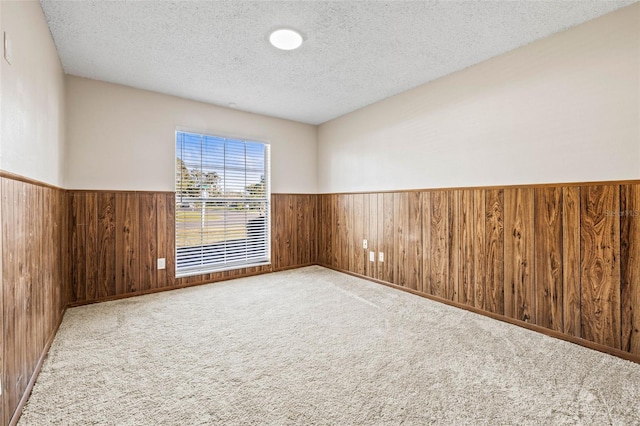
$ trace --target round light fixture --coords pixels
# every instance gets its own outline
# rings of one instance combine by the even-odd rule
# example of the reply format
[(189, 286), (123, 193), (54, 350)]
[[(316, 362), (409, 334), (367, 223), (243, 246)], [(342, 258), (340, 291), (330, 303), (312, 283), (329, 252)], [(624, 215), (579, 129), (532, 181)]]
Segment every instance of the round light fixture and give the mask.
[(283, 50), (292, 50), (296, 49), (302, 45), (303, 39), (302, 35), (298, 32), (294, 30), (282, 28), (274, 31), (270, 34), (269, 39), (270, 43), (277, 48)]

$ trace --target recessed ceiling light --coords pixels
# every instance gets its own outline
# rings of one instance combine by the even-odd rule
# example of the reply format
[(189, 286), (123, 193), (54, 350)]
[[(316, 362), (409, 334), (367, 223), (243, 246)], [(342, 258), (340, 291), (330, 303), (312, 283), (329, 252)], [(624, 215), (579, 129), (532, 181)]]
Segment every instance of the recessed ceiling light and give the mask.
[(270, 43), (277, 48), (283, 50), (292, 50), (296, 49), (302, 45), (303, 39), (302, 35), (298, 32), (294, 30), (282, 28), (274, 31), (270, 34), (269, 39)]

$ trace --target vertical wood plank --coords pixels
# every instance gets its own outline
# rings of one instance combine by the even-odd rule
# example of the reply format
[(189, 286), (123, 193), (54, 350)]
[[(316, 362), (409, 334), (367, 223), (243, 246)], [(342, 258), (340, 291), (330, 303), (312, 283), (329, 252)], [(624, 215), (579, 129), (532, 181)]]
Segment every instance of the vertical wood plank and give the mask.
[(296, 244), (296, 257), (294, 261), (296, 265), (305, 264), (309, 262), (309, 247), (310, 241), (309, 228), (310, 214), (311, 212), (308, 197), (305, 195), (300, 195), (298, 196), (294, 196), (296, 224), (293, 237)]
[(328, 212), (326, 202), (326, 196), (321, 193), (318, 197), (318, 225), (317, 229), (318, 235), (318, 263), (321, 265), (328, 265), (328, 249), (329, 241), (327, 229)]
[(401, 286), (407, 286), (407, 280), (408, 262), (407, 258), (408, 236), (408, 192), (394, 193), (394, 208), (393, 212), (394, 230), (393, 259), (394, 260), (393, 267), (394, 283)]
[(620, 269), (619, 258), (620, 252), (619, 185), (599, 185), (581, 188), (581, 298), (582, 338), (614, 348), (621, 348), (621, 338), (620, 317), (621, 313), (620, 296)]
[(523, 321), (535, 323), (535, 287), (534, 254), (534, 193), (532, 188), (509, 188), (504, 190), (504, 229), (505, 245), (504, 249), (505, 257), (504, 292), (505, 316)]
[(338, 269), (340, 262), (341, 250), (340, 237), (341, 239), (340, 232), (342, 231), (341, 218), (341, 200), (339, 195), (333, 194), (331, 196), (332, 216), (332, 261), (331, 266)]
[(353, 254), (350, 258), (354, 260), (350, 270), (360, 275), (364, 275), (365, 265), (365, 253), (366, 249), (363, 248), (363, 241), (365, 238), (364, 225), (365, 227), (364, 202), (364, 194), (354, 194), (352, 199), (353, 203), (353, 216)]
[(99, 245), (97, 259), (97, 296), (98, 298), (116, 295), (116, 229), (115, 210), (116, 206), (114, 193), (106, 192), (100, 192), (97, 196), (98, 224), (98, 243)]
[(85, 251), (86, 255), (85, 264), (86, 289), (85, 300), (92, 300), (97, 297), (98, 279), (98, 216), (97, 193), (88, 193), (84, 194), (85, 216)]
[(382, 252), (384, 253), (384, 260), (382, 263), (382, 267), (384, 272), (384, 276), (383, 280), (390, 283), (394, 283), (394, 261), (394, 233), (395, 229), (394, 222), (394, 193), (383, 193), (383, 212), (384, 234), (384, 244)]
[[(377, 263), (376, 255), (379, 246), (378, 227), (378, 194), (368, 194), (369, 204), (369, 247), (367, 253), (367, 263), (369, 267), (368, 276), (373, 278), (377, 278)], [(369, 257), (369, 252), (374, 252), (374, 258), (373, 263)]]
[(310, 256), (309, 263), (318, 263), (318, 210), (319, 212), (318, 201), (319, 197), (314, 194), (308, 196), (310, 200), (312, 208), (311, 214), (312, 216), (310, 223), (311, 228), (309, 229), (311, 241), (311, 252)]
[(449, 238), (449, 199), (446, 191), (433, 191), (431, 194), (431, 233), (430, 250), (431, 265), (430, 272), (431, 294), (440, 297), (449, 299), (449, 270), (448, 266), (449, 258), (449, 246), (448, 242)]
[(323, 219), (325, 215), (324, 210), (323, 200), (324, 198), (322, 194), (318, 194), (317, 197), (317, 210), (316, 223), (317, 221), (316, 230), (316, 243), (317, 255), (316, 262), (320, 265), (325, 265), (325, 250), (324, 250), (326, 238), (323, 223)]
[(272, 261), (275, 269), (278, 269), (283, 262), (284, 253), (283, 252), (286, 243), (283, 238), (283, 230), (285, 226), (285, 219), (281, 205), (282, 197), (276, 194), (272, 194), (271, 199), (271, 203), (272, 233), (271, 237), (272, 239), (271, 243)]
[(86, 282), (85, 272), (86, 259), (85, 232), (86, 227), (85, 216), (85, 195), (81, 193), (72, 193), (70, 197), (70, 206), (69, 211), (70, 215), (71, 261), (71, 286), (73, 293), (74, 301), (81, 301), (86, 300), (85, 284)]
[(474, 210), (473, 214), (474, 226), (474, 240), (473, 245), (474, 267), (474, 286), (475, 298), (474, 302), (476, 308), (482, 309), (486, 309), (485, 286), (486, 270), (485, 247), (485, 238), (486, 240), (485, 227), (486, 223), (485, 212), (486, 208), (485, 203), (485, 190), (474, 190)]
[(297, 233), (296, 197), (290, 194), (285, 196), (287, 201), (287, 206), (286, 221), (287, 225), (286, 230), (286, 238), (288, 250), (286, 252), (286, 256), (283, 267), (287, 267), (298, 264), (298, 242), (296, 237)]
[(640, 356), (640, 184), (624, 185), (620, 187), (620, 261), (621, 271), (622, 331), (621, 349)]
[(474, 306), (474, 254), (473, 250), (474, 246), (474, 206), (473, 191), (469, 190), (462, 190), (460, 193), (460, 211), (459, 236), (460, 240), (459, 249), (459, 287), (460, 291), (459, 296), (459, 301), (470, 306)]
[(325, 239), (326, 244), (325, 251), (325, 264), (330, 267), (333, 263), (333, 246), (335, 237), (333, 233), (334, 227), (334, 206), (332, 203), (332, 199), (330, 195), (323, 196), (325, 207), (325, 220), (323, 228)]
[(18, 264), (14, 248), (15, 230), (16, 221), (15, 216), (15, 188), (14, 181), (6, 178), (0, 178), (2, 185), (2, 204), (1, 208), (3, 220), (2, 226), (3, 248), (2, 252), (3, 262), (2, 277), (4, 304), (3, 316), (4, 320), (3, 338), (4, 354), (4, 367), (5, 373), (2, 378), (3, 384), (4, 405), (3, 410), (7, 424), (17, 404), (15, 384), (19, 375), (16, 354), (16, 316)]
[(335, 206), (336, 210), (335, 215), (335, 229), (334, 236), (336, 243), (333, 254), (334, 258), (334, 267), (341, 269), (342, 267), (342, 259), (344, 256), (343, 252), (344, 248), (342, 241), (345, 237), (346, 228), (345, 206), (344, 208), (345, 200), (343, 195), (334, 195), (335, 199)]
[[(158, 258), (165, 258), (165, 263), (168, 256), (173, 256), (173, 253), (167, 253), (167, 213), (166, 208), (167, 198), (164, 193), (156, 193), (152, 195), (155, 197), (156, 213), (156, 228), (155, 233), (157, 236), (157, 254)], [(167, 286), (167, 275), (166, 262), (165, 264), (165, 269), (157, 270), (156, 273), (156, 284), (157, 288), (161, 288)]]
[(16, 307), (16, 336), (18, 336), (16, 348), (16, 356), (19, 375), (16, 385), (17, 399), (23, 394), (29, 379), (26, 355), (27, 341), (26, 337), (28, 332), (27, 327), (27, 302), (25, 299), (27, 296), (27, 283), (30, 275), (24, 273), (28, 270), (27, 251), (27, 246), (26, 241), (28, 237), (26, 199), (26, 183), (15, 181), (16, 198), (17, 202), (15, 206), (16, 232), (16, 250), (18, 254), (17, 259), (19, 266), (19, 273), (17, 283), (17, 297), (18, 303)]
[(491, 312), (502, 314), (504, 313), (504, 230), (503, 207), (503, 190), (495, 190), (491, 189), (486, 191), (485, 195), (486, 199), (486, 210), (487, 222), (485, 226), (486, 236), (486, 246), (487, 265), (486, 272), (486, 308)]
[(362, 194), (363, 210), (362, 221), (362, 225), (363, 239), (367, 239), (367, 249), (362, 249), (363, 255), (363, 274), (366, 276), (371, 276), (370, 270), (371, 268), (368, 252), (373, 246), (373, 239), (371, 238), (370, 223), (370, 198), (369, 194)]
[(408, 239), (407, 260), (408, 264), (407, 287), (413, 290), (421, 290), (422, 276), (422, 193), (417, 191), (408, 192), (408, 231), (407, 235)]
[(563, 264), (562, 257), (563, 253), (562, 234), (563, 212), (562, 189), (558, 187), (535, 188), (535, 233), (536, 237), (535, 244), (536, 312), (536, 323), (541, 326), (558, 331), (563, 331)]
[(419, 291), (426, 294), (432, 294), (432, 288), (431, 284), (432, 274), (431, 270), (432, 258), (431, 248), (432, 248), (431, 238), (432, 226), (432, 221), (431, 192), (423, 192), (422, 195), (422, 272), (422, 282)]
[(156, 272), (157, 258), (157, 235), (156, 231), (157, 227), (157, 211), (156, 198), (154, 194), (147, 193), (139, 194), (139, 246), (138, 250), (140, 261), (140, 281), (139, 290), (157, 289), (157, 276)]
[(459, 252), (460, 212), (460, 190), (447, 191), (449, 208), (448, 211), (448, 229), (449, 233), (448, 240), (448, 253), (449, 257), (448, 262), (448, 290), (447, 299), (459, 302), (459, 271), (460, 267), (459, 262)]
[(352, 208), (353, 194), (345, 194), (341, 197), (343, 201), (342, 206), (342, 218), (344, 226), (343, 229), (343, 235), (341, 239), (341, 269), (346, 270), (350, 270), (350, 262), (353, 257), (353, 210)]
[(140, 263), (138, 250), (139, 248), (139, 199), (137, 195), (133, 193), (117, 193), (115, 198), (116, 204), (116, 222), (117, 226), (116, 231), (116, 294), (124, 294), (134, 292), (139, 290), (139, 267)]
[(577, 337), (581, 337), (581, 293), (580, 270), (580, 187), (563, 187), (563, 305), (564, 333)]
[(385, 280), (385, 262), (379, 262), (378, 254), (385, 250), (385, 231), (384, 198), (384, 194), (377, 194), (377, 206), (376, 210), (377, 222), (377, 245), (376, 243), (377, 250), (375, 255), (376, 271), (376, 278), (380, 280)]

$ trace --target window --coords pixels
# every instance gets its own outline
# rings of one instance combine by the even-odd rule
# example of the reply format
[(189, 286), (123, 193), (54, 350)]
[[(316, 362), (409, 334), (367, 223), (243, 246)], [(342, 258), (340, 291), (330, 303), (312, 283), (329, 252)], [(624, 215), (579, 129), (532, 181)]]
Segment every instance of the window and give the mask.
[(267, 263), (270, 261), (270, 213), (269, 144), (184, 132), (176, 132), (176, 261), (177, 275), (182, 276)]

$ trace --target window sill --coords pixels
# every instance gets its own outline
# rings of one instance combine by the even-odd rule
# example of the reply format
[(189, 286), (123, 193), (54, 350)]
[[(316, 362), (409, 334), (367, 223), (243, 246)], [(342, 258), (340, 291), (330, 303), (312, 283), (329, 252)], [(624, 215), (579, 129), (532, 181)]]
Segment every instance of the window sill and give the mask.
[(202, 275), (240, 269), (257, 267), (260, 266), (271, 265), (271, 261), (262, 262), (247, 264), (235, 265), (219, 268), (209, 268), (196, 270), (192, 270), (180, 272), (181, 271), (176, 271), (176, 278), (183, 278), (193, 276)]

